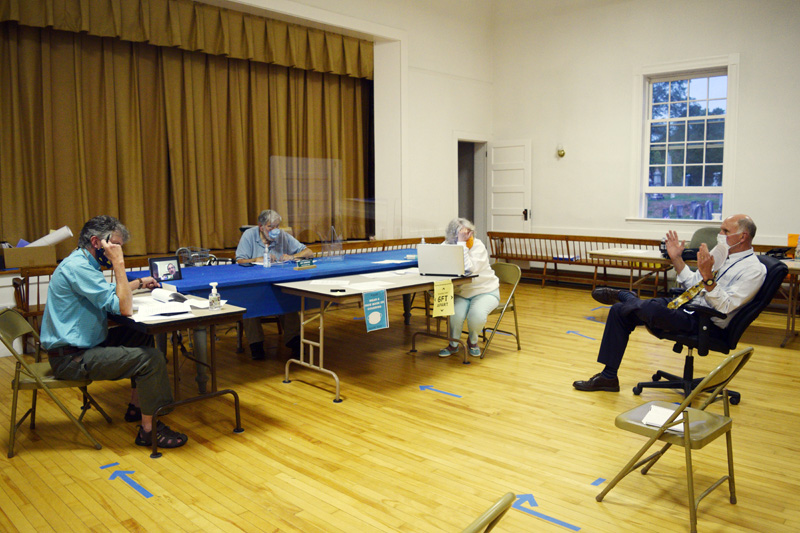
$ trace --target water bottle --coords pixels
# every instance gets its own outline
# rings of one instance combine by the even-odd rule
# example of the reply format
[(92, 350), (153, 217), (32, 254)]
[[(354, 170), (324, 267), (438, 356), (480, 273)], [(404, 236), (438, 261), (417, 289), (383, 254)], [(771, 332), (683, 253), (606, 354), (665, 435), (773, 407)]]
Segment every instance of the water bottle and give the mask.
[(263, 258), (263, 267), (268, 269), (271, 265), (270, 260), (269, 251), (267, 247), (265, 247)]

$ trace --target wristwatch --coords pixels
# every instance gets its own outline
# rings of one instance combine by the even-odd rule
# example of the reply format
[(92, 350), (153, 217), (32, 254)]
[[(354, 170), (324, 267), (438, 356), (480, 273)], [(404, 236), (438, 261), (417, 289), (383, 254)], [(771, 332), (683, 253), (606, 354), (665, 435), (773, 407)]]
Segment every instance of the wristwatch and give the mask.
[(707, 280), (703, 280), (703, 282), (706, 287), (710, 287), (715, 284), (715, 278), (711, 277), (713, 278), (711, 278)]

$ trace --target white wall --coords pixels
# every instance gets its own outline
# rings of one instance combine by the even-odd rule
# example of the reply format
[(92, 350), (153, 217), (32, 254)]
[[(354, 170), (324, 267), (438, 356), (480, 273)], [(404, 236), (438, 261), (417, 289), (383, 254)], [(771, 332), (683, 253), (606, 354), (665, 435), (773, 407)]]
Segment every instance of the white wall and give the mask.
[(375, 67), (376, 113), (376, 193), (379, 210), (377, 234), (379, 238), (442, 235), (447, 222), (457, 214), (457, 146), (454, 140), (454, 132), (468, 132), (473, 139), (488, 139), (491, 134), (491, 11), (492, 3), (485, 0), (348, 0), (333, 2), (329, 0), (245, 0), (234, 2), (206, 0), (211, 3), (261, 9), (264, 16), (294, 16), (357, 35), (373, 37), (376, 41)]
[[(797, 103), (800, 99), (800, 2), (794, 0), (643, 0), (587, 3), (582, 9), (560, 11), (543, 16), (537, 14), (536, 3), (522, 0), (499, 0), (494, 3), (494, 139), (531, 138), (533, 146), (533, 222), (535, 231), (640, 236), (662, 235), (669, 224), (625, 220), (637, 211), (629, 197), (633, 168), (631, 147), (642, 130), (635, 127), (632, 113), (633, 75), (645, 66), (739, 53), (739, 94), (734, 192), (724, 206), (726, 215), (744, 211), (752, 215), (760, 228), (756, 242), (785, 243), (786, 234), (800, 231), (798, 208), (800, 197)], [(563, 143), (568, 155), (560, 161), (555, 155), (557, 143)], [(690, 236), (696, 225), (678, 227), (680, 234)]]
[[(637, 210), (631, 194), (636, 155), (631, 150), (641, 132), (634, 122), (634, 74), (647, 66), (734, 54), (740, 57), (737, 145), (731, 161), (736, 173), (724, 213), (748, 212), (760, 226), (756, 242), (779, 243), (800, 230), (796, 207), (800, 194), (797, 105), (800, 95), (800, 0), (428, 0), (204, 0), (256, 8), (266, 15), (289, 15), (376, 39), (376, 188), (383, 211), (379, 236), (388, 237), (437, 233), (456, 212), (457, 148), (453, 138), (466, 131), (474, 139), (531, 139), (533, 150), (533, 230), (541, 231), (654, 237), (677, 223), (630, 221)], [(680, 234), (689, 237), (697, 226), (693, 223), (678, 225)], [(554, 152), (562, 142), (567, 156), (559, 160)]]

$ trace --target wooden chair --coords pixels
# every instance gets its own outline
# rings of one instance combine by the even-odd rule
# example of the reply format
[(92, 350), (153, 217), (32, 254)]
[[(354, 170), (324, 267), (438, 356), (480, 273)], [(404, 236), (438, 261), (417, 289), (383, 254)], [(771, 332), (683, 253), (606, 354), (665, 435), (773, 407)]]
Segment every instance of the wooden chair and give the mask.
[[(728, 384), (753, 355), (753, 348), (747, 348), (732, 354), (706, 376), (679, 406), (666, 401), (651, 401), (617, 416), (615, 426), (650, 438), (595, 499), (599, 502), (628, 474), (645, 465), (641, 474), (645, 475), (672, 445), (683, 446), (685, 450), (685, 464), (691, 531), (697, 532), (697, 512), (699, 501), (724, 482), (728, 480), (730, 503), (736, 503), (731, 431), (733, 422), (730, 414)], [(692, 451), (706, 446), (722, 435), (726, 438), (728, 474), (720, 478), (695, 498), (692, 462)], [(723, 401), (723, 415), (707, 412), (706, 408), (721, 397)], [(710, 391), (709, 396), (698, 409), (691, 409), (691, 404), (699, 394)], [(656, 422), (647, 419), (652, 416), (651, 408), (668, 413), (664, 420)], [(662, 448), (644, 459), (640, 459), (658, 440), (665, 443)]]
[(464, 529), (462, 533), (488, 533), (497, 525), (511, 507), (515, 499), (515, 495), (509, 492), (498, 500), (472, 523)]
[[(13, 457), (17, 430), (29, 415), (30, 417), (30, 430), (35, 429), (35, 422), (38, 390), (43, 390), (50, 397), (75, 425), (92, 443), (96, 449), (102, 449), (101, 445), (88, 431), (83, 423), (83, 418), (89, 408), (93, 405), (110, 424), (111, 419), (89, 393), (87, 388), (91, 381), (87, 380), (72, 381), (55, 379), (49, 361), (41, 362), (41, 349), (39, 345), (39, 336), (25, 318), (13, 308), (0, 311), (0, 340), (17, 360), (12, 385), (13, 392), (11, 409), (8, 457)], [(76, 418), (54, 394), (51, 390), (60, 388), (79, 388), (84, 396), (80, 415)], [(25, 356), (14, 349), (14, 341), (25, 335), (32, 335), (36, 342), (37, 349), (34, 362), (28, 362)], [(32, 405), (17, 422), (16, 415), (19, 390), (32, 390)]]
[[(51, 276), (55, 269), (54, 265), (44, 267), (25, 267), (20, 269), (20, 277), (12, 279), (12, 284), (14, 291), (16, 309), (32, 326), (34, 330), (38, 333), (40, 329), (46, 301), (44, 297), (44, 289), (49, 282)], [(28, 353), (28, 343), (30, 336), (23, 337), (23, 353)]]

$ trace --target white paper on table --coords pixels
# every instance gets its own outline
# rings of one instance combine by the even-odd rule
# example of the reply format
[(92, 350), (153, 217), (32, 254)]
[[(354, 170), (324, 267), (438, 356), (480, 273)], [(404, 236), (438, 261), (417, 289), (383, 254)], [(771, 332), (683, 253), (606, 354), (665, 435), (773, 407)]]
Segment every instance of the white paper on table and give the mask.
[(410, 262), (410, 260), (383, 260), (381, 261), (375, 261), (371, 263), (373, 264), (398, 264)]
[(350, 281), (348, 280), (324, 279), (316, 279), (310, 281), (310, 285), (325, 285), (340, 286), (344, 286), (349, 285)]
[(382, 278), (390, 278), (396, 276), (399, 271), (385, 271), (383, 272), (378, 272), (363, 274), (364, 277), (375, 279)]
[[(660, 427), (673, 415), (674, 410), (655, 405), (651, 405), (647, 414), (643, 417), (642, 422), (647, 425), (651, 426)], [(683, 424), (672, 426), (668, 430), (683, 434)], [(682, 422), (683, 418), (683, 413), (681, 416), (676, 419), (675, 422)]]
[(186, 312), (172, 315), (146, 315), (134, 314), (131, 318), (136, 322), (141, 322), (163, 320), (176, 320), (196, 317), (192, 312)]
[[(191, 307), (201, 309), (209, 309), (210, 305), (209, 300), (205, 299), (189, 299), (185, 302), (191, 306)], [(226, 304), (227, 300), (220, 300), (220, 305), (223, 306)]]
[(136, 321), (146, 320), (150, 318), (159, 318), (169, 316), (171, 319), (178, 315), (191, 314), (191, 308), (187, 302), (168, 302), (164, 303), (152, 300), (150, 303), (140, 303), (137, 313), (132, 318)]
[(379, 290), (393, 285), (392, 283), (379, 281), (372, 281), (370, 282), (358, 283), (350, 285), (350, 288), (361, 291), (368, 291)]

